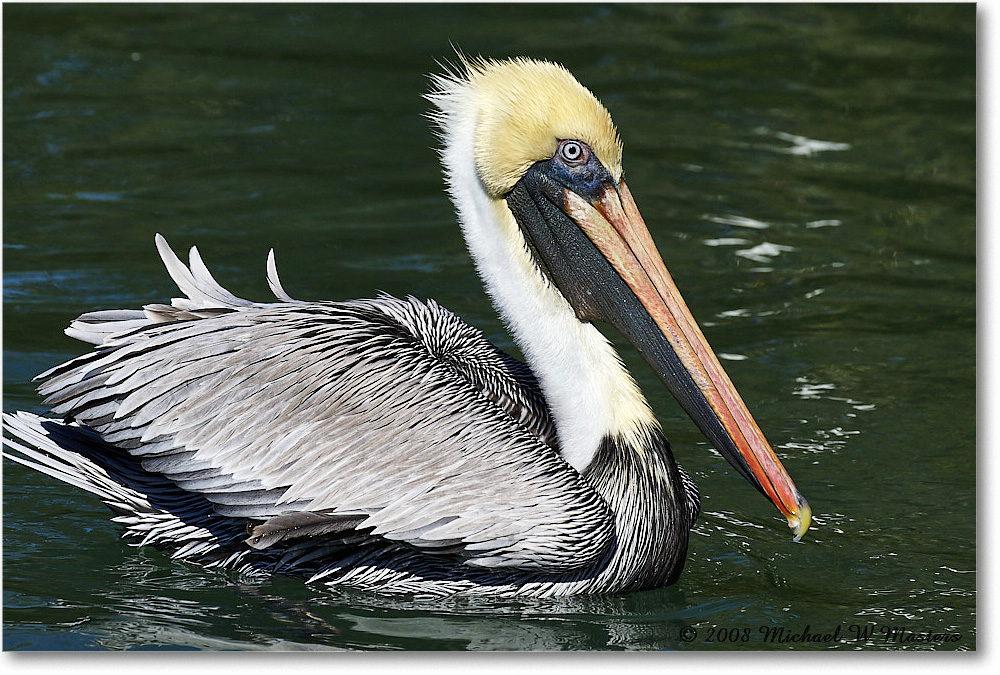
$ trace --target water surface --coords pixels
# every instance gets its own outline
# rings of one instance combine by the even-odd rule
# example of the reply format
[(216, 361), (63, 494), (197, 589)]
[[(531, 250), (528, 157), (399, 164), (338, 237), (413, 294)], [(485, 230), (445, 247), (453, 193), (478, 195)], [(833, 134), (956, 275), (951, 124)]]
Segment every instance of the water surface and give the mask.
[[(274, 246), (286, 289), (303, 300), (366, 297), (378, 291), (435, 298), (517, 354), (479, 285), (442, 186), (423, 94), (439, 60), (453, 59), (451, 42), (471, 54), (536, 56), (563, 62), (608, 105), (625, 140), (628, 183), (669, 268), (724, 364), (816, 515), (813, 531), (797, 544), (773, 509), (714, 453), (636, 354), (622, 349), (682, 462), (699, 482), (704, 501), (685, 572), (674, 587), (619, 597), (542, 602), (408, 602), (329, 591), (286, 578), (256, 579), (174, 563), (158, 551), (126, 547), (102, 504), (73, 488), (4, 462), (4, 649), (64, 649), (973, 649), (976, 644), (975, 355), (975, 10), (973, 5), (495, 6), (154, 5), (4, 6), (4, 409), (44, 410), (29, 381), (33, 375), (87, 349), (60, 332), (80, 312), (163, 301), (176, 294), (151, 245), (156, 231), (181, 250), (196, 243), (219, 281), (245, 298), (265, 299), (264, 256)], [(770, 628), (801, 636), (805, 627), (838, 636), (829, 642), (782, 642)], [(956, 637), (900, 642), (907, 633)], [(854, 640), (851, 626), (872, 632), (869, 640)]]

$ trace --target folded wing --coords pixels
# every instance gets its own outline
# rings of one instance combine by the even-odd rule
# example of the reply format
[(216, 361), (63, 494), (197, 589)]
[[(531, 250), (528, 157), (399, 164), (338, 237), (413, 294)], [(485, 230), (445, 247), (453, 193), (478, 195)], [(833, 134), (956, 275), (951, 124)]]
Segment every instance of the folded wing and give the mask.
[(69, 330), (99, 345), (94, 351), (41, 375), (41, 391), (55, 410), (95, 429), (102, 437), (185, 490), (203, 495), (220, 516), (248, 519), (251, 546), (263, 548), (285, 539), (350, 532), (408, 544), (430, 555), (456, 556), (469, 565), (555, 572), (584, 568), (605, 556), (613, 537), (613, 518), (605, 502), (555, 451), (555, 433), (536, 384), (524, 367), (488, 343), (482, 334), (436, 304), (391, 298), (335, 303), (307, 303), (292, 300), (282, 289), (270, 259), (267, 277), (282, 302), (262, 304), (238, 299), (215, 282), (194, 249), (189, 270), (158, 237), (158, 245), (170, 273), (187, 297), (136, 311), (101, 312), (82, 316)]

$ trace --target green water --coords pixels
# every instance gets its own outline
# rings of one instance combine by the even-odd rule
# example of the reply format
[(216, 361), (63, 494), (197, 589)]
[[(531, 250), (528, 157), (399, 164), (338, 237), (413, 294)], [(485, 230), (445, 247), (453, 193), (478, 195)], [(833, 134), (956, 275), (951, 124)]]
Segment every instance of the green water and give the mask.
[[(361, 6), (31, 6), (6, 4), (4, 10), (3, 408), (43, 411), (29, 378), (86, 349), (60, 332), (78, 313), (98, 308), (133, 307), (177, 295), (155, 254), (152, 234), (160, 231), (180, 250), (196, 243), (221, 284), (246, 297), (265, 300), (264, 258), (273, 245), (287, 291), (302, 299), (342, 299), (386, 292), (435, 298), (513, 351), (467, 259), (442, 183), (422, 97), (437, 60), (453, 58), (452, 43), (471, 54), (536, 56), (561, 61), (606, 102), (624, 138), (627, 181), (672, 274), (757, 419), (815, 512), (815, 527), (797, 544), (776, 512), (712, 451), (637, 355), (622, 349), (682, 461), (700, 484), (704, 504), (682, 580), (671, 588), (617, 597), (526, 603), (406, 602), (332, 593), (289, 578), (257, 580), (172, 562), (162, 553), (122, 545), (104, 507), (85, 493), (4, 462), (4, 648), (8, 650), (157, 648), (568, 649), (972, 649), (976, 647), (975, 352), (976, 312), (975, 5)], [(800, 636), (807, 626), (831, 642), (780, 641), (775, 629)], [(922, 632), (948, 638), (902, 642)]]

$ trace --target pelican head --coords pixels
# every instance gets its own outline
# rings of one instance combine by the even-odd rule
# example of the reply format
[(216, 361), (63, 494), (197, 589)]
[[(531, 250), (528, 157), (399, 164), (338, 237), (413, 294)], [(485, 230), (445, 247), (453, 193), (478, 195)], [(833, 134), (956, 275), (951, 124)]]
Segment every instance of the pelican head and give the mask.
[[(543, 61), (519, 59), (506, 61), (464, 60), (461, 73), (437, 77), (430, 99), (439, 107), (436, 116), (444, 142), (442, 157), (448, 183), (470, 249), (489, 292), (537, 373), (558, 420), (590, 405), (588, 386), (559, 395), (560, 379), (545, 358), (572, 350), (551, 347), (570, 332), (578, 336), (574, 345), (589, 345), (581, 359), (601, 359), (602, 348), (591, 325), (595, 320), (612, 324), (635, 346), (708, 439), (733, 467), (782, 511), (797, 539), (809, 528), (811, 512), (743, 402), (693, 318), (665, 266), (623, 179), (621, 140), (606, 108), (562, 66)], [(611, 386), (601, 387), (615, 400), (593, 403), (592, 410), (614, 409), (613, 416), (593, 423), (600, 430), (656, 424), (631, 379), (609, 364)], [(562, 436), (563, 455), (580, 471), (593, 456), (594, 438)], [(569, 427), (585, 429), (589, 420), (582, 419)], [(545, 344), (546, 349), (533, 354), (533, 344)], [(564, 309), (573, 321), (556, 319)], [(577, 417), (601, 417), (589, 411)], [(585, 449), (577, 456), (572, 446)]]

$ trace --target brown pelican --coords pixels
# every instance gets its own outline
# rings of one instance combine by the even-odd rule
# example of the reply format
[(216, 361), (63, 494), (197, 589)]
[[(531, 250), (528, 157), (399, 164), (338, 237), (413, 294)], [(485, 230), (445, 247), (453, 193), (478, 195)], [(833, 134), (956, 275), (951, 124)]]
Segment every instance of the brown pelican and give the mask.
[(93, 351), (41, 374), (39, 390), (59, 420), (22, 413), (5, 416), (10, 458), (95, 494), (111, 508), (128, 541), (169, 549), (173, 557), (207, 565), (303, 575), (330, 585), (421, 595), (464, 593), (547, 596), (649, 589), (674, 582), (683, 566), (690, 529), (699, 509), (698, 489), (676, 461), (645, 398), (595, 321), (611, 323), (634, 345), (718, 451), (784, 514), (797, 539), (809, 528), (810, 512), (701, 333), (668, 273), (623, 179), (621, 140), (605, 107), (564, 68), (544, 61), (464, 61), (459, 72), (436, 76), (431, 94), (447, 183), (469, 249), (491, 298), (528, 361), (526, 367), (486, 341), (481, 333), (435, 303), (389, 297), (343, 302), (301, 302), (284, 292), (269, 255), (268, 280), (279, 302), (255, 303), (234, 296), (215, 281), (194, 247), (186, 267), (159, 235), (155, 245), (184, 298), (136, 309), (82, 314), (66, 333), (97, 345)]

